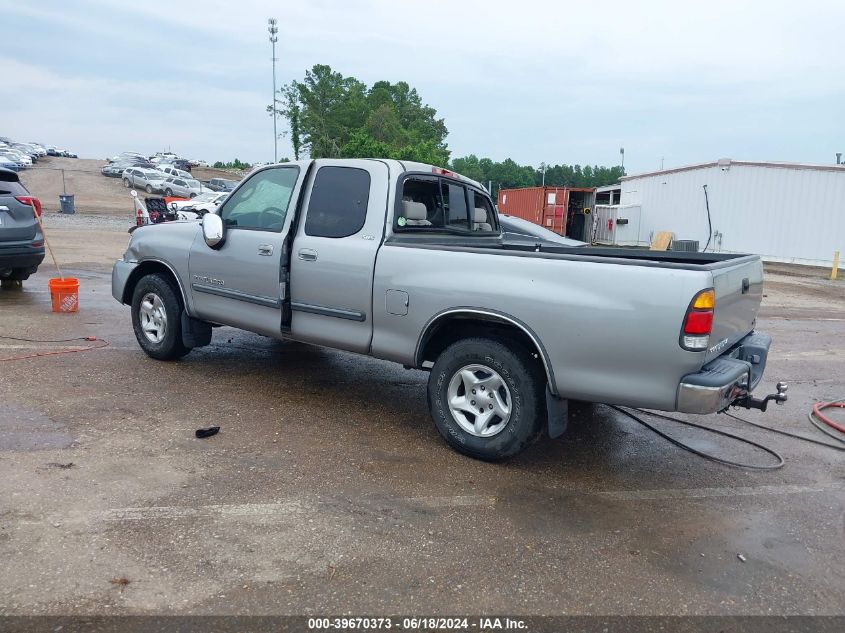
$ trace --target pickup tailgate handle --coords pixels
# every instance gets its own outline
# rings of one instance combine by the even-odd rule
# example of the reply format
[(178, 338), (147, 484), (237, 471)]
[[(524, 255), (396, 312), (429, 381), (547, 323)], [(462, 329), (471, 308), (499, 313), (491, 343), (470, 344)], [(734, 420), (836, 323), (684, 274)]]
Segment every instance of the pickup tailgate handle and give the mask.
[(304, 248), (299, 250), (298, 255), (299, 259), (305, 261), (314, 261), (318, 259), (318, 254), (316, 250), (308, 248)]
[(742, 281), (742, 294), (747, 294), (750, 288), (750, 282), (749, 278), (744, 278)]

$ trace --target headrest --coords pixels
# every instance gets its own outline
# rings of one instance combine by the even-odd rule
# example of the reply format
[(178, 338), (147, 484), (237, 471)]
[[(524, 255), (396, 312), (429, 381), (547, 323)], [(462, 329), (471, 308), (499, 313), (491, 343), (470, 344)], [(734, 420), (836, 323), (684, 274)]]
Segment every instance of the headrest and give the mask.
[(485, 223), (488, 221), (488, 217), (486, 209), (482, 208), (474, 208), (474, 216), (473, 221), (479, 223)]
[(403, 209), (403, 213), (406, 219), (411, 220), (427, 220), (427, 208), (424, 203), (404, 200), (402, 201)]

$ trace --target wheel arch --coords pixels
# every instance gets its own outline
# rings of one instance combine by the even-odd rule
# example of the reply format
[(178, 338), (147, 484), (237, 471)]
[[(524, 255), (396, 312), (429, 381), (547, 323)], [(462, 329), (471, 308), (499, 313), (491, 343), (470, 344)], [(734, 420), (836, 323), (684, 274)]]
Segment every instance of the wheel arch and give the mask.
[(516, 341), (537, 357), (542, 367), (546, 377), (548, 388), (553, 395), (558, 395), (552, 366), (547, 352), (539, 338), (531, 328), (520, 320), (508, 314), (491, 310), (467, 307), (446, 309), (433, 316), (426, 324), (418, 340), (414, 357), (414, 365), (421, 368), (426, 361), (433, 362), (444, 349), (453, 343), (464, 338), (486, 335)]
[(149, 259), (140, 262), (132, 272), (128, 278), (123, 290), (122, 299), (123, 304), (131, 304), (135, 287), (140, 279), (149, 274), (160, 274), (173, 283), (177, 289), (183, 308), (188, 312), (188, 307), (187, 298), (180, 280), (171, 265), (160, 260), (153, 259)]

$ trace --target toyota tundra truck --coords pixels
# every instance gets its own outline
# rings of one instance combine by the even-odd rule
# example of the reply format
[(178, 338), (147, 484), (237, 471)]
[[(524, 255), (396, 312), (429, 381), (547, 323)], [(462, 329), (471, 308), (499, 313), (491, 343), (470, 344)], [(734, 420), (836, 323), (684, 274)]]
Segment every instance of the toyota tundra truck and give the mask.
[(230, 326), (264, 335), (359, 353), (429, 371), (427, 396), (430, 414), (444, 441), (463, 454), (490, 461), (515, 456), (545, 432), (554, 438), (565, 430), (568, 399), (697, 414), (720, 412), (733, 404), (764, 409), (769, 400), (785, 401), (785, 388), (762, 400), (750, 395), (762, 378), (772, 339), (754, 328), (762, 294), (763, 270), (758, 255), (650, 251), (570, 245), (503, 231), (489, 194), (480, 184), (443, 168), (405, 161), (369, 159), (317, 159), (267, 166), (246, 177), (216, 212), (200, 220), (144, 226), (134, 231), (126, 252), (112, 270), (113, 298), (131, 307), (132, 326), (141, 349), (155, 359), (174, 360), (210, 342), (214, 326)]

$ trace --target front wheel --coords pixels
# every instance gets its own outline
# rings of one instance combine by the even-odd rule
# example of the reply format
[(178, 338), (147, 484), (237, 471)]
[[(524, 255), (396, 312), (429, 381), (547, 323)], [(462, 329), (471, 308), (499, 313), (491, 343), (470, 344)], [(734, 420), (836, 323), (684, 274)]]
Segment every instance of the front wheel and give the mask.
[(181, 321), (182, 303), (177, 293), (167, 279), (157, 274), (150, 274), (141, 278), (135, 286), (131, 305), (133, 328), (139, 345), (150, 357), (160, 360), (175, 360), (185, 355), (191, 350), (182, 343)]
[(172, 190), (168, 188), (168, 189), (165, 190), (165, 195), (168, 197), (172, 197), (173, 195), (173, 194)]
[(145, 188), (145, 189), (147, 193), (153, 193), (153, 188), (151, 185), (147, 185)]
[(130, 188), (131, 186), (130, 180), (128, 179), (124, 179), (123, 181), (124, 185), (126, 188)]
[(541, 434), (545, 422), (544, 375), (529, 353), (516, 343), (505, 344), (501, 341), (483, 338), (473, 338), (456, 342), (441, 353), (430, 373), (428, 385), (428, 396), (430, 411), (438, 430), (453, 449), (472, 457), (489, 461), (498, 461), (514, 456), (532, 444)]

